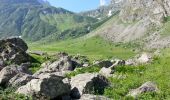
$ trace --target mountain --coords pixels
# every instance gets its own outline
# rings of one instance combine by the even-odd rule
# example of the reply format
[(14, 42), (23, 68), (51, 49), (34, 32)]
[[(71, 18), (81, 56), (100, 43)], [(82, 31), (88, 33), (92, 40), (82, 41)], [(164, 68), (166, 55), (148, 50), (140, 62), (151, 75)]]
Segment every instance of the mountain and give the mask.
[(46, 5), (50, 5), (50, 3), (46, 0), (38, 0), (38, 2), (40, 2), (42, 4)]
[(86, 36), (86, 37), (90, 37), (98, 35), (102, 37), (104, 37), (104, 39), (109, 40), (115, 43), (125, 43), (131, 45), (141, 45), (139, 46), (143, 48), (141, 49), (146, 49), (155, 48), (155, 49), (159, 48), (170, 47), (170, 32), (169, 28), (170, 24), (170, 17), (169, 19), (170, 13), (170, 2), (167, 0), (125, 0), (123, 4), (117, 15), (111, 17), (111, 19), (109, 20), (96, 30), (87, 35)]
[(123, 0), (111, 0), (111, 3), (110, 1), (109, 5), (100, 6), (100, 7), (94, 10), (92, 10), (79, 13), (84, 16), (87, 16), (99, 19), (103, 19), (109, 17), (118, 12), (121, 8), (123, 4)]
[[(60, 8), (56, 8), (49, 5), (46, 5), (42, 4), (42, 2), (35, 0), (0, 0), (0, 35), (2, 39), (2, 37), (17, 36), (22, 36), (24, 39), (32, 41), (36, 41), (48, 36), (52, 34), (62, 34), (63, 31), (71, 29), (75, 27), (77, 28), (79, 27), (83, 27), (86, 25), (96, 22), (97, 20), (93, 18), (85, 17), (81, 16), (67, 10)], [(62, 35), (57, 35), (60, 36)]]

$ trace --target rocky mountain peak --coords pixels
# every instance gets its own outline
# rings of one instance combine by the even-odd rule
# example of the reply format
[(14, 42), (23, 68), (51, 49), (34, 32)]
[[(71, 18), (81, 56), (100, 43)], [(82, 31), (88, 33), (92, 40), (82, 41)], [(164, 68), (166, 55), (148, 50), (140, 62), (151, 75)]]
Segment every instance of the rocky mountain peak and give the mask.
[(156, 25), (160, 25), (164, 20), (164, 18), (168, 16), (169, 14), (170, 16), (170, 1), (168, 0), (126, 0), (125, 2), (124, 0), (124, 5), (120, 13), (120, 19), (121, 17), (122, 21), (127, 22), (131, 22), (143, 19), (148, 19), (152, 22), (158, 24)]

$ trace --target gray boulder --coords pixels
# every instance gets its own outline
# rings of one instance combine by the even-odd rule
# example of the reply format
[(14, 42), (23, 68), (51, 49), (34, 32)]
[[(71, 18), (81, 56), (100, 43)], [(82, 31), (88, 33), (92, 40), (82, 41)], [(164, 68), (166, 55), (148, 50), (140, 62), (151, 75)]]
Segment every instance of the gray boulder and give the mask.
[(28, 47), (26, 43), (20, 38), (14, 37), (10, 37), (12, 38), (8, 38), (6, 39), (0, 40), (0, 44), (10, 43), (18, 48), (22, 49), (23, 51), (27, 51)]
[(42, 68), (37, 72), (36, 71), (35, 75), (38, 75), (42, 73), (47, 73), (62, 72), (64, 73), (68, 71), (73, 71), (75, 69), (76, 65), (73, 64), (73, 62), (69, 56), (64, 56), (60, 58), (59, 61), (56, 61), (52, 63), (43, 64), (42, 66), (44, 67)]
[(8, 85), (14, 87), (19, 87), (25, 85), (30, 81), (33, 79), (34, 79), (36, 78), (31, 75), (23, 73), (19, 72), (21, 73), (19, 73), (9, 80), (9, 81)]
[(9, 66), (8, 66), (4, 68), (0, 71), (0, 85), (3, 85), (1, 86), (7, 85), (7, 84), (11, 78), (13, 78), (18, 72), (19, 74), (18, 68), (17, 70), (17, 66), (13, 65)]
[(83, 94), (79, 100), (113, 100), (111, 99), (103, 96), (97, 95), (87, 94)]
[(128, 96), (131, 96), (135, 98), (139, 95), (146, 92), (158, 92), (159, 91), (156, 84), (152, 82), (149, 81), (149, 82), (144, 83), (143, 85), (136, 89), (131, 90), (128, 94)]
[(26, 44), (22, 39), (18, 38), (12, 38), (8, 39), (0, 40), (0, 45), (1, 43), (0, 48), (0, 58), (4, 59), (2, 60), (4, 61), (13, 63), (18, 64), (19, 64), (29, 61), (29, 56), (26, 52), (26, 51), (28, 48)]
[(68, 80), (69, 79), (64, 79), (61, 77), (54, 75), (45, 75), (40, 78), (38, 79), (33, 79), (25, 85), (17, 89), (16, 93), (23, 94), (31, 96), (35, 99), (40, 99), (45, 98), (54, 99), (60, 96), (67, 94), (69, 94), (70, 90), (70, 86)]
[(71, 97), (73, 98), (78, 99), (82, 96), (81, 95), (90, 93), (91, 94), (95, 93), (102, 94), (104, 93), (105, 86), (106, 88), (109, 84), (108, 80), (103, 76), (96, 73), (84, 73), (86, 74), (82, 74), (76, 75), (77, 76), (71, 78), (71, 82), (70, 82), (72, 90), (71, 93)]

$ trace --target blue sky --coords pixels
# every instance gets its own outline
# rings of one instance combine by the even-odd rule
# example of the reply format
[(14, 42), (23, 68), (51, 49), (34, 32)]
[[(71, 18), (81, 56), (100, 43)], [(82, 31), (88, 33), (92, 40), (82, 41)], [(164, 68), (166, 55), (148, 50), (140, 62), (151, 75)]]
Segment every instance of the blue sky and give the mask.
[(52, 5), (56, 7), (61, 7), (74, 12), (78, 12), (90, 10), (95, 9), (98, 7), (99, 7), (100, 3), (100, 0), (46, 0), (49, 1), (51, 4)]

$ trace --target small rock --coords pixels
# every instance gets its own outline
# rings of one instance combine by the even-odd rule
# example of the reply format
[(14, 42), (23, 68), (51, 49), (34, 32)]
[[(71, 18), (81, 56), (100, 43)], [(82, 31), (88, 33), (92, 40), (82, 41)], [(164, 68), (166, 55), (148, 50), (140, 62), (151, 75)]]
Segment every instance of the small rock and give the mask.
[(141, 54), (139, 58), (137, 60), (138, 63), (148, 63), (151, 59), (152, 58), (151, 55), (147, 54), (148, 53), (144, 53), (142, 54)]
[(90, 94), (95, 92), (95, 93), (97, 92), (99, 94), (103, 94), (105, 87), (107, 87), (109, 84), (108, 80), (103, 76), (96, 73), (84, 73), (86, 74), (82, 74), (76, 75), (77, 76), (71, 78), (71, 82), (70, 83), (72, 88), (71, 95), (72, 98), (78, 99), (82, 96), (81, 95), (88, 93), (90, 93)]
[(146, 92), (157, 92), (158, 90), (157, 85), (154, 83), (149, 81), (149, 82), (144, 83), (143, 85), (136, 89), (131, 90), (128, 95), (129, 96), (131, 96), (135, 98), (139, 95)]
[(100, 74), (106, 77), (111, 77), (113, 72), (111, 68), (107, 68), (104, 67), (99, 71), (99, 75)]

